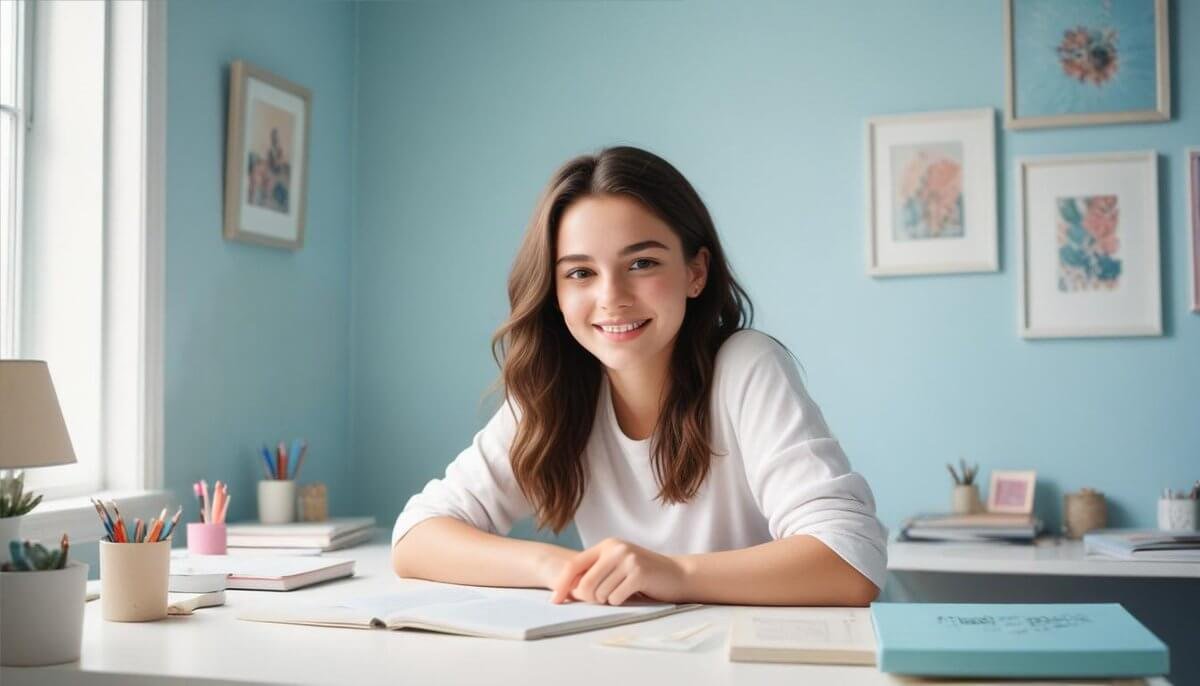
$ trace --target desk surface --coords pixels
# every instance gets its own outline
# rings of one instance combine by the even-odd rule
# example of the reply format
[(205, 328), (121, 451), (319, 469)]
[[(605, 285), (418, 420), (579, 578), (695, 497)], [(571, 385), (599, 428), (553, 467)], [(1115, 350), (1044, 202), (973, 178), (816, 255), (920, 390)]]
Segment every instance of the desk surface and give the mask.
[(1131, 561), (1085, 556), (1082, 542), (1059, 539), (1046, 539), (1035, 545), (1017, 545), (990, 543), (960, 543), (890, 542), (888, 548), (888, 571), (1082, 576), (1099, 577), (1176, 578), (1200, 578), (1200, 563)]
[[(356, 630), (247, 622), (234, 618), (239, 608), (258, 603), (322, 603), (387, 592), (396, 585), (389, 566), (385, 531), (371, 544), (329, 555), (357, 559), (355, 577), (291, 592), (227, 591), (227, 605), (150, 623), (104, 622), (99, 602), (88, 603), (85, 615), (82, 657), (78, 663), (41, 668), (5, 668), (0, 671), (5, 686), (32, 684), (139, 684), (179, 682), (194, 683), (205, 678), (227, 683), (347, 684), (393, 683), (428, 684), (562, 684), (608, 686), (633, 683), (754, 684), (836, 683), (849, 686), (912, 683), (863, 667), (731, 663), (727, 657), (726, 637), (733, 607), (715, 606), (637, 624), (535, 641), (482, 639), (412, 631)], [(657, 652), (599, 646), (599, 640), (617, 633), (660, 634), (708, 620), (716, 625), (706, 641), (689, 653)], [(1158, 678), (1150, 683), (1165, 686), (1168, 682)]]

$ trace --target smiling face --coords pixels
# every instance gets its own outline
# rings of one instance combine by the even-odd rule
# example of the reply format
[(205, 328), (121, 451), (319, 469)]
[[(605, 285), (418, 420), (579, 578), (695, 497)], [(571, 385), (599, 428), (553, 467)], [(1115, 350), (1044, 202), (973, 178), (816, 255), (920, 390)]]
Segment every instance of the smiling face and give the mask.
[(690, 260), (685, 256), (681, 239), (667, 224), (632, 197), (619, 195), (589, 195), (573, 202), (560, 218), (556, 244), (555, 282), (558, 307), (572, 336), (610, 371), (661, 371), (668, 364), (674, 341), (685, 316), (687, 298), (699, 296), (707, 276), (708, 250), (703, 248)]

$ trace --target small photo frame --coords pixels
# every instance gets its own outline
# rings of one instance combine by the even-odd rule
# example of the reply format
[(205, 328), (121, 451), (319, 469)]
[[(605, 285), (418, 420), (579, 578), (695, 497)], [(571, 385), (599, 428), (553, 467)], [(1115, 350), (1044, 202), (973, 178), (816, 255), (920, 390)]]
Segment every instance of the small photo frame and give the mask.
[(1004, 10), (1004, 40), (1006, 75), (1005, 127), (1015, 129), (1163, 121), (1170, 120), (1170, 81), (1167, 0), (1006, 0)]
[(1019, 334), (1026, 338), (1153, 336), (1162, 335), (1162, 321), (1157, 166), (1157, 153), (1150, 151), (1073, 156), (1050, 156), (1018, 160), (1018, 188), (1020, 215)]
[(993, 471), (990, 475), (990, 479), (987, 502), (987, 511), (995, 513), (1024, 514), (1031, 514), (1033, 510), (1036, 476), (1036, 471), (1031, 470), (1023, 471)]
[(239, 60), (231, 64), (226, 155), (224, 238), (295, 250), (303, 246), (307, 192), (309, 134), (311, 114), (311, 92), (307, 89)]
[(989, 109), (881, 116), (865, 121), (865, 158), (867, 274), (877, 276), (998, 271), (995, 159), (995, 110)]
[(1200, 314), (1200, 148), (1191, 148), (1186, 151), (1186, 159), (1187, 169), (1185, 175), (1188, 190), (1187, 194), (1189, 211), (1189, 224), (1191, 240), (1192, 286), (1192, 311)]

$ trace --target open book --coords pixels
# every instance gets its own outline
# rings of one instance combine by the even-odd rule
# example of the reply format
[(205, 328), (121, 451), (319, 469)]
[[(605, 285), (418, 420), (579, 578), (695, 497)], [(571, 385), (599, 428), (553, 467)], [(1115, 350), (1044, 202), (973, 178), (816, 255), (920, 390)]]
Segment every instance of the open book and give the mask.
[(550, 602), (551, 591), (536, 589), (508, 589), (453, 585), (403, 579), (395, 593), (351, 600), (336, 605), (316, 606), (263, 606), (247, 608), (237, 616), (244, 620), (352, 628), (419, 629), (472, 636), (524, 640), (539, 639), (652, 619), (702, 606), (647, 602), (632, 602), (619, 606), (605, 606), (576, 602), (556, 604)]

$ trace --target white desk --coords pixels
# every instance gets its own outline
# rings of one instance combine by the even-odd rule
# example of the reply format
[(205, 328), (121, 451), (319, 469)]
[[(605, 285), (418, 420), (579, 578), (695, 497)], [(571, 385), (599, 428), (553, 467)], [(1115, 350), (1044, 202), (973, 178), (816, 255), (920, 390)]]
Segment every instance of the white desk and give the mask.
[(890, 542), (888, 548), (888, 570), (895, 572), (928, 572), (1108, 577), (1200, 579), (1200, 563), (1129, 561), (1085, 556), (1082, 542), (1058, 539), (1046, 539), (1035, 545), (1018, 545), (987, 543), (960, 543)]
[[(195, 614), (148, 623), (103, 622), (98, 601), (87, 604), (82, 655), (79, 663), (41, 668), (3, 668), (0, 681), (5, 686), (68, 684), (141, 685), (163, 683), (418, 684), (560, 684), (607, 686), (644, 683), (689, 684), (838, 684), (850, 686), (909, 683), (866, 667), (851, 667), (730, 663), (727, 658), (726, 638), (732, 607), (714, 606), (638, 624), (528, 642), (480, 639), (411, 631), (356, 630), (248, 622), (234, 619), (238, 608), (250, 603), (330, 602), (388, 591), (395, 583), (389, 565), (385, 531), (372, 544), (329, 555), (357, 559), (356, 577), (288, 593), (228, 591), (226, 606), (198, 610)], [(707, 640), (689, 653), (666, 653), (597, 646), (601, 638), (618, 632), (660, 634), (704, 621), (717, 624)], [(1155, 679), (1154, 686), (1168, 686), (1165, 680)]]

